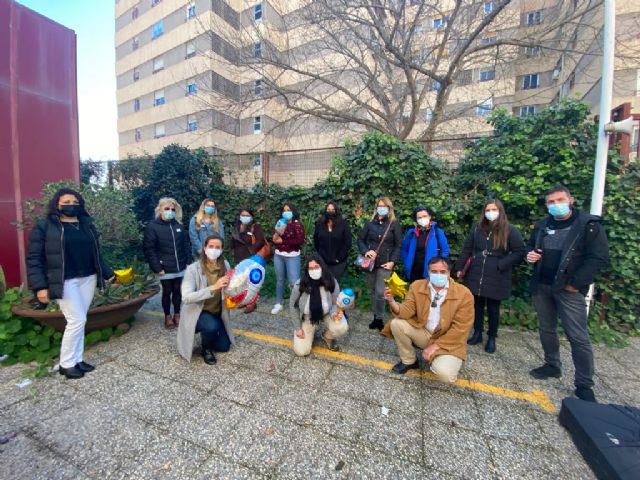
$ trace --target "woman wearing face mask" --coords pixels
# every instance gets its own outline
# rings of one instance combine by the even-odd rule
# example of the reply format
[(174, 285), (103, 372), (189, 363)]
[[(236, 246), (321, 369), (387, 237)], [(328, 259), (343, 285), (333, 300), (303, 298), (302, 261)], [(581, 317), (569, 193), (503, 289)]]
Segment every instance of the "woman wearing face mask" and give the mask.
[(305, 240), (305, 232), (302, 223), (298, 220), (298, 216), (296, 211), (292, 205), (285, 203), (282, 207), (280, 213), (281, 218), (287, 223), (282, 233), (274, 231), (272, 239), (275, 246), (274, 264), (276, 275), (276, 302), (270, 313), (276, 315), (283, 309), (283, 304), (285, 281), (287, 279), (291, 288), (300, 277), (300, 249)]
[(262, 228), (255, 220), (252, 211), (247, 208), (241, 208), (233, 230), (231, 240), (231, 247), (235, 261), (239, 262), (255, 254), (266, 244), (266, 240)]
[(301, 279), (296, 282), (293, 288), (290, 300), (290, 312), (295, 331), (293, 345), (294, 352), (299, 356), (308, 356), (312, 348), (315, 331), (319, 325), (323, 323), (324, 330), (321, 337), (328, 349), (335, 351), (339, 350), (335, 340), (348, 333), (348, 325), (344, 314), (337, 321), (332, 318), (330, 314), (331, 307), (335, 304), (340, 290), (337, 280), (333, 277), (319, 255), (314, 254), (305, 262)]
[(366, 272), (368, 284), (371, 290), (371, 296), (374, 308), (374, 320), (369, 324), (369, 328), (381, 330), (384, 325), (383, 320), (385, 308), (384, 292), (385, 286), (384, 280), (391, 276), (394, 265), (400, 260), (401, 252), (402, 235), (399, 223), (395, 218), (392, 201), (387, 197), (382, 197), (377, 201), (376, 208), (370, 221), (366, 222), (358, 240), (358, 248), (361, 254), (375, 261), (375, 266), (372, 272)]
[(231, 268), (222, 255), (223, 247), (223, 239), (215, 234), (206, 238), (203, 244), (203, 249), (200, 259), (188, 266), (182, 285), (183, 313), (182, 320), (178, 328), (177, 342), (179, 354), (189, 362), (191, 359), (195, 333), (201, 333), (202, 353), (204, 362), (210, 365), (217, 363), (215, 352), (227, 352), (234, 342), (233, 332), (229, 324), (229, 312), (225, 306), (223, 290), (229, 284), (229, 279), (225, 274)]
[(481, 343), (484, 321), (484, 312), (486, 307), (489, 323), (488, 338), (484, 351), (494, 354), (496, 347), (495, 339), (498, 331), (500, 307), (501, 301), (510, 296), (512, 268), (523, 259), (526, 249), (520, 234), (513, 225), (509, 224), (502, 201), (490, 198), (484, 205), (479, 224), (473, 228), (466, 239), (460, 256), (455, 267), (456, 275), (460, 280), (465, 263), (470, 262), (464, 279), (465, 283), (474, 295), (475, 309), (474, 332), (467, 342), (470, 346)]
[(402, 242), (402, 257), (405, 270), (405, 276), (411, 282), (429, 277), (428, 268), (428, 264), (430, 259), (436, 256), (444, 258), (449, 258), (449, 248), (446, 236), (435, 220), (435, 212), (430, 208), (422, 206), (417, 206), (413, 213), (413, 218), (417, 225), (409, 229)]
[(47, 217), (38, 221), (30, 233), (27, 260), (28, 282), (41, 303), (46, 304), (55, 299), (67, 321), (61, 343), (59, 373), (70, 379), (77, 379), (94, 370), (93, 366), (83, 361), (84, 347), (84, 331), (88, 312), (97, 284), (101, 289), (104, 285), (104, 279), (112, 279), (113, 271), (101, 258), (97, 231), (91, 218), (85, 210), (83, 197), (72, 189), (64, 188), (57, 191), (50, 201)]
[(224, 239), (224, 226), (222, 222), (219, 218), (215, 202), (211, 199), (205, 199), (201, 204), (199, 210), (191, 219), (189, 223), (189, 236), (191, 243), (194, 258), (198, 258), (202, 249), (204, 240), (209, 236), (215, 234)]
[(352, 243), (352, 236), (350, 228), (347, 222), (342, 218), (340, 210), (335, 203), (332, 201), (327, 203), (324, 212), (316, 222), (313, 240), (314, 240), (314, 247), (324, 261), (332, 275), (337, 279), (341, 277), (345, 270), (349, 253)]
[[(190, 257), (188, 236), (181, 223), (182, 217), (182, 209), (178, 202), (172, 198), (165, 197), (160, 199), (155, 210), (155, 217), (147, 226), (144, 233), (143, 246), (145, 257), (152, 271), (157, 274), (162, 286), (162, 305), (165, 317), (164, 324), (166, 329), (172, 329), (178, 326), (180, 322), (181, 288), (182, 279)], [(171, 316), (171, 304), (173, 304), (174, 316)]]

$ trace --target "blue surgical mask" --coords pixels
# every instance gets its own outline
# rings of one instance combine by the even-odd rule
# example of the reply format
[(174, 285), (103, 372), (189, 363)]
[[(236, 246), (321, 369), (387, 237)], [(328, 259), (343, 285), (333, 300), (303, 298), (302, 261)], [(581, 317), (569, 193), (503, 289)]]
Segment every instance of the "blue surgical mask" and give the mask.
[(387, 207), (377, 207), (377, 212), (379, 216), (383, 217), (387, 216), (389, 212), (389, 208)]
[(239, 217), (241, 223), (246, 225), (250, 223), (252, 221), (252, 217), (250, 216), (245, 216), (243, 215)]
[(282, 213), (282, 217), (286, 220), (288, 221), (292, 219), (293, 217), (293, 212), (289, 211), (286, 211)]
[(215, 211), (215, 207), (205, 207), (204, 210), (205, 214), (209, 215), (213, 215)]
[(570, 211), (570, 207), (569, 203), (561, 203), (557, 204), (554, 204), (547, 206), (549, 214), (555, 217), (560, 218), (564, 217), (568, 215)]
[(176, 215), (176, 212), (172, 210), (163, 210), (162, 212), (162, 216), (165, 221), (170, 221), (174, 219)]
[(438, 287), (445, 287), (448, 281), (449, 275), (445, 274), (430, 273), (429, 275), (429, 279), (433, 286)]

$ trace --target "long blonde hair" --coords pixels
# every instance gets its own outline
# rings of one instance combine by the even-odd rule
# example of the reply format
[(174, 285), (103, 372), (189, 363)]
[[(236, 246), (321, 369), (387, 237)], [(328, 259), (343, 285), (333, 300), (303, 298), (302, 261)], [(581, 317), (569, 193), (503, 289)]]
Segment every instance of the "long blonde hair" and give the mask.
[(176, 210), (176, 214), (175, 219), (180, 223), (182, 223), (182, 219), (183, 213), (181, 205), (174, 199), (170, 197), (163, 197), (159, 199), (158, 204), (155, 209), (155, 218), (160, 218), (163, 210), (165, 206), (169, 204), (173, 204)]
[(375, 203), (374, 211), (372, 216), (372, 220), (375, 220), (378, 216), (377, 212), (378, 202), (382, 202), (388, 207), (389, 211), (387, 217), (389, 220), (389, 222), (393, 222), (395, 219), (394, 209), (393, 204), (389, 197), (384, 196), (377, 199)]
[(218, 216), (218, 211), (216, 202), (212, 199), (206, 198), (201, 204), (197, 213), (196, 214), (196, 220), (195, 224), (196, 230), (199, 230), (205, 216), (206, 215), (204, 211), (205, 205), (209, 202), (214, 203), (215, 208), (214, 213), (211, 217), (211, 222), (213, 226), (216, 233), (218, 233), (218, 223), (219, 225)]

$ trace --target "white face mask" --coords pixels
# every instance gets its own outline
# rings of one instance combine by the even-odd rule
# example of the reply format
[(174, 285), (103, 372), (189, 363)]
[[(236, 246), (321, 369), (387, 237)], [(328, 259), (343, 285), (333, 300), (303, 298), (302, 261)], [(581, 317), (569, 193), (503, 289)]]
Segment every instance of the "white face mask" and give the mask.
[(499, 216), (499, 212), (494, 210), (490, 210), (490, 211), (485, 212), (485, 218), (490, 221), (495, 221)]
[(217, 248), (207, 248), (205, 251), (207, 258), (211, 260), (215, 260), (221, 256), (222, 250)]
[(322, 269), (320, 268), (316, 268), (318, 269), (309, 269), (308, 271), (310, 278), (314, 280), (318, 280), (321, 278), (322, 274)]
[(424, 228), (425, 227), (430, 224), (430, 218), (428, 217), (424, 217), (417, 219), (417, 221), (418, 225)]

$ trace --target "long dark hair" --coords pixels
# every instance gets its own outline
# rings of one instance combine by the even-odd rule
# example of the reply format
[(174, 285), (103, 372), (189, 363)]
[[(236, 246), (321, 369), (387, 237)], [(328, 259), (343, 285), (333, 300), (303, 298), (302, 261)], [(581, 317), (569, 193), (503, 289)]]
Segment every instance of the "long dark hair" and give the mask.
[(321, 223), (327, 224), (329, 220), (327, 218), (325, 214), (328, 206), (331, 205), (335, 208), (336, 216), (332, 220), (334, 224), (338, 223), (342, 220), (341, 211), (337, 204), (333, 201), (329, 201), (325, 206), (323, 211), (317, 219), (317, 223)]
[(281, 208), (280, 211), (280, 218), (282, 218), (282, 215), (285, 207), (289, 207), (290, 210), (293, 214), (292, 222), (294, 220), (298, 220), (299, 218), (298, 212), (296, 208), (290, 203), (288, 202), (284, 202), (286, 203), (283, 203)]
[(244, 225), (240, 220), (241, 213), (244, 211), (248, 212), (251, 216), (253, 220), (246, 226), (248, 227), (252, 226), (255, 222), (255, 217), (253, 213), (252, 209), (244, 207), (238, 210), (237, 219), (236, 217), (235, 225), (237, 230), (240, 231), (240, 227)]
[[(507, 216), (502, 202), (497, 199), (488, 199), (484, 204), (481, 214), (481, 219), (479, 225), (480, 229), (486, 234), (493, 233), (493, 244), (494, 248), (507, 250), (509, 233), (509, 225)], [(493, 223), (486, 219), (485, 214), (486, 207), (491, 204), (495, 204), (498, 209), (499, 216)]]
[(79, 203), (81, 211), (77, 217), (84, 216), (88, 217), (89, 215), (86, 211), (85, 207), (85, 203), (84, 199), (80, 193), (73, 189), (69, 188), (61, 188), (54, 194), (50, 201), (48, 205), (48, 209), (47, 216), (59, 216), (58, 204), (62, 196), (67, 195), (72, 195), (76, 197)]
[(302, 267), (300, 282), (300, 291), (306, 293), (310, 293), (312, 289), (312, 282), (316, 282), (309, 276), (308, 270), (309, 264), (312, 261), (318, 262), (322, 270), (322, 275), (319, 281), (320, 286), (322, 286), (330, 292), (333, 292), (335, 287), (335, 280), (325, 263), (317, 253), (314, 253), (307, 257)]

